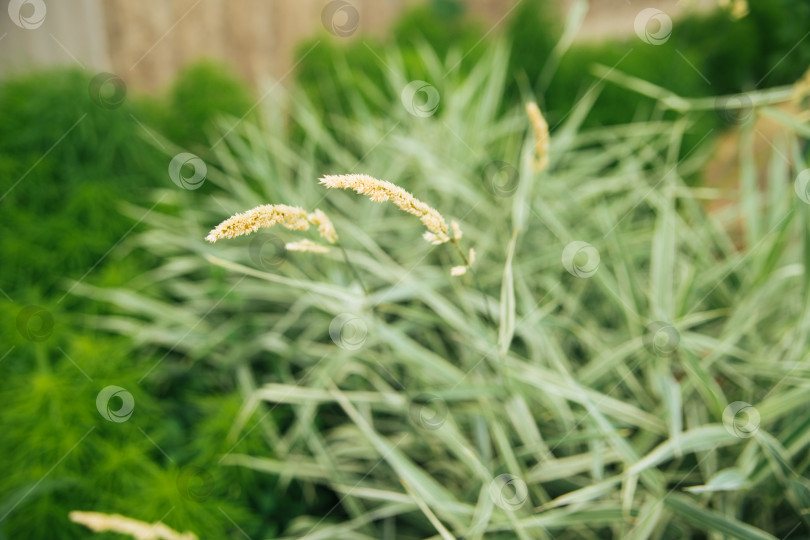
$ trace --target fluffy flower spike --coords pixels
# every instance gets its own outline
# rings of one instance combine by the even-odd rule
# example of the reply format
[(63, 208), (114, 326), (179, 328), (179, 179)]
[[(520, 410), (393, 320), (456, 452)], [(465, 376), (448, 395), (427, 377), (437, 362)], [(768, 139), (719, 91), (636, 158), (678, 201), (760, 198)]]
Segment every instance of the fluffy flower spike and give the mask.
[(389, 200), (402, 210), (418, 217), (429, 232), (424, 235), (425, 239), (434, 244), (441, 244), (450, 241), (447, 223), (440, 213), (402, 188), (390, 182), (379, 180), (365, 174), (350, 174), (348, 175), (326, 175), (320, 179), (320, 183), (328, 188), (350, 189), (359, 194), (366, 195), (374, 202), (384, 202)]
[(330, 244), (334, 244), (337, 242), (338, 238), (337, 234), (333, 225), (329, 218), (320, 210), (317, 208), (314, 212), (308, 215), (308, 219), (313, 225), (317, 226), (321, 237), (327, 240)]
[(243, 213), (237, 214), (225, 220), (216, 227), (206, 236), (206, 240), (213, 243), (220, 239), (227, 238), (233, 238), (253, 233), (260, 229), (280, 225), (290, 230), (306, 231), (310, 228), (310, 224), (317, 226), (321, 236), (333, 245), (338, 239), (334, 226), (326, 215), (318, 209), (309, 214), (299, 207), (295, 207), (282, 204), (274, 205), (261, 205)]
[(455, 277), (459, 277), (466, 274), (469, 267), (467, 266), (462, 265), (460, 266), (455, 266), (451, 268), (451, 276)]
[(257, 231), (261, 228), (271, 227), (277, 224), (291, 230), (307, 230), (310, 225), (307, 219), (307, 214), (302, 208), (280, 204), (275, 205), (263, 205), (233, 216), (222, 222), (209, 233), (206, 240), (212, 243), (224, 238), (233, 238), (249, 234)]

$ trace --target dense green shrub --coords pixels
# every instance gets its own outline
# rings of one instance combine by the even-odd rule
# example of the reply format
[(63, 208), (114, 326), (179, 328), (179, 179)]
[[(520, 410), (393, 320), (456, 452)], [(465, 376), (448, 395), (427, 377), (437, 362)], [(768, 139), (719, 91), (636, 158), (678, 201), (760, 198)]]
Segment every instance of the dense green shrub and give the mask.
[[(3, 405), (0, 457), (4, 469), (0, 485), (0, 538), (87, 538), (88, 530), (67, 521), (70, 510), (115, 512), (149, 521), (164, 519), (176, 529), (198, 531), (202, 537), (227, 538), (234, 530), (225, 513), (253, 537), (273, 536), (284, 523), (302, 511), (304, 495), (294, 484), (279, 496), (273, 479), (218, 464), (220, 456), (229, 450), (261, 449), (260, 429), (240, 442), (226, 436), (242, 402), (232, 371), (199, 366), (178, 354), (139, 347), (99, 328), (98, 314), (108, 312), (102, 304), (66, 293), (76, 279), (84, 286), (116, 287), (147, 280), (155, 258), (147, 251), (131, 252), (130, 238), (140, 230), (137, 221), (150, 212), (124, 215), (121, 203), (139, 204), (155, 189), (177, 189), (167, 176), (167, 137), (185, 145), (205, 140), (205, 132), (220, 114), (243, 116), (250, 105), (248, 87), (207, 62), (184, 71), (168, 95), (144, 100), (125, 94), (120, 79), (73, 70), (53, 70), (7, 79), (0, 84), (0, 261), (0, 343), (0, 401)], [(126, 423), (106, 421), (96, 409), (96, 396), (104, 386), (119, 385), (134, 395), (135, 411)]]
[[(231, 445), (222, 439), (233, 416), (238, 412), (239, 398), (235, 395), (223, 396), (217, 386), (197, 381), (197, 389), (173, 388), (166, 396), (152, 385), (139, 382), (140, 377), (161, 357), (134, 353), (130, 342), (84, 329), (67, 312), (46, 304), (56, 323), (52, 334), (40, 343), (28, 342), (16, 331), (18, 308), (5, 301), (0, 302), (0, 323), (5, 345), (16, 347), (4, 360), (0, 395), (3, 405), (3, 436), (0, 443), (4, 472), (0, 487), (0, 538), (87, 538), (86, 528), (68, 523), (67, 515), (70, 510), (100, 511), (130, 515), (149, 521), (165, 520), (181, 530), (205, 530), (223, 539), (230, 529), (218, 507), (256, 531), (273, 531), (274, 523), (262, 525), (258, 511), (251, 517), (249, 498), (243, 492), (245, 486), (273, 490), (269, 484), (217, 466), (218, 455)], [(131, 418), (122, 424), (106, 421), (95, 407), (98, 393), (108, 385), (121, 386), (133, 395), (135, 408)], [(234, 493), (231, 483), (241, 487)]]
[(134, 109), (127, 100), (108, 109), (91, 99), (91, 76), (75, 69), (34, 74), (4, 81), (0, 89), (0, 189), (4, 218), (0, 224), (4, 271), (0, 277), (0, 287), (9, 292), (31, 286), (49, 293), (61, 288), (59, 281), (66, 276), (78, 278), (99, 260), (116, 240), (126, 233), (132, 224), (118, 209), (118, 198), (132, 198), (159, 184), (165, 160), (146, 140), (142, 129), (133, 119)]
[[(433, 0), (403, 13), (395, 22), (391, 31), (392, 40), (401, 50), (413, 50), (424, 44), (428, 45), (438, 57), (443, 58), (453, 49), (460, 49), (471, 54), (473, 59), (481, 59), (483, 51), (476, 49), (482, 34), (485, 30), (481, 24), (467, 19), (464, 4), (453, 0)], [(417, 53), (411, 56), (414, 65), (422, 64), (422, 59)]]
[(241, 118), (250, 112), (256, 100), (245, 83), (230, 72), (226, 66), (213, 61), (200, 61), (192, 64), (179, 73), (165, 100), (164, 109), (155, 122), (167, 136), (179, 144), (188, 145), (206, 143), (213, 123), (219, 116), (226, 115)]
[[(802, 0), (749, 0), (750, 12), (747, 18), (752, 29), (733, 44), (740, 48), (755, 43), (757, 52), (751, 82), (761, 87), (789, 84), (797, 80), (810, 64), (810, 36), (807, 35), (810, 18), (810, 3)], [(727, 59), (732, 59), (736, 52), (729, 46)]]

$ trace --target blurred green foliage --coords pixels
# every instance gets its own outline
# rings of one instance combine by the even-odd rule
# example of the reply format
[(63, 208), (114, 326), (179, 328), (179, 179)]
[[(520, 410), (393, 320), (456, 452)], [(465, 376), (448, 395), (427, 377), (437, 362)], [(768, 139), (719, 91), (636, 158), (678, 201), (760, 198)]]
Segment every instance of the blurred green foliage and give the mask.
[[(425, 78), (429, 67), (425, 63), (425, 53), (429, 51), (431, 56), (441, 58), (453, 51), (464, 50), (463, 58), (459, 54), (457, 75), (464, 75), (481, 58), (487, 47), (480, 42), (486, 27), (467, 19), (464, 4), (453, 0), (436, 0), (419, 5), (404, 13), (394, 24), (389, 34), (389, 41), (383, 42), (368, 38), (340, 44), (322, 36), (300, 44), (295, 55), (305, 59), (298, 65), (296, 75), (298, 84), (304, 88), (306, 96), (323, 114), (327, 126), (336, 129), (329, 119), (346, 114), (351, 108), (360, 105), (367, 108), (371, 114), (387, 114), (388, 99), (377, 94), (394, 91), (386, 88), (386, 73), (389, 53), (395, 53), (412, 79)], [(364, 100), (362, 104), (357, 103), (358, 98)]]
[[(510, 81), (505, 91), (507, 103), (526, 98), (526, 91), (536, 94), (552, 126), (566, 114), (596, 80), (590, 69), (596, 64), (612, 67), (688, 97), (726, 94), (791, 83), (798, 79), (810, 63), (810, 39), (805, 39), (810, 18), (810, 3), (800, 0), (749, 0), (750, 14), (735, 21), (727, 11), (719, 10), (708, 13), (693, 13), (675, 21), (670, 38), (662, 45), (651, 45), (634, 36), (628, 38), (576, 43), (565, 53), (547, 87), (542, 86), (541, 75), (562, 33), (563, 20), (556, 3), (549, 0), (525, 0), (510, 14), (504, 32), (511, 44), (510, 61)], [(298, 80), (311, 101), (328, 114), (346, 109), (345, 95), (366, 95), (367, 106), (375, 109), (374, 93), (378, 91), (397, 93), (395, 89), (385, 88), (383, 75), (387, 54), (394, 53), (403, 56), (409, 77), (422, 80), (429, 71), (420, 63), (418, 51), (426, 45), (440, 57), (458, 55), (458, 71), (463, 74), (478, 62), (497, 34), (467, 16), (462, 3), (454, 0), (435, 0), (415, 8), (400, 19), (388, 41), (379, 41), (364, 37), (344, 43), (323, 38), (299, 66)], [(655, 113), (653, 101), (608, 84), (601, 94), (586, 126), (618, 124), (641, 118), (649, 118)], [(703, 135), (710, 129), (723, 126), (720, 118), (711, 113), (694, 130)], [(314, 41), (300, 45), (299, 58), (312, 47)], [(340, 72), (348, 68), (353, 76)]]
[(408, 64), (415, 67), (420, 65), (422, 58), (412, 50), (426, 42), (437, 56), (444, 57), (453, 49), (460, 49), (471, 55), (473, 60), (480, 60), (483, 50), (476, 48), (486, 28), (476, 21), (468, 21), (465, 16), (466, 12), (465, 5), (453, 0), (437, 0), (417, 6), (406, 12), (395, 22), (391, 36), (395, 44), (405, 52), (409, 60)]
[[(217, 65), (204, 61), (185, 70), (165, 96), (132, 99), (121, 80), (109, 74), (92, 75), (78, 70), (51, 70), (8, 79), (0, 85), (0, 259), (0, 304), (2, 433), (0, 455), (4, 470), (0, 486), (0, 538), (86, 538), (89, 531), (67, 521), (70, 510), (115, 512), (152, 522), (162, 519), (178, 530), (191, 530), (212, 538), (227, 538), (236, 531), (224, 514), (253, 536), (272, 536), (305, 507), (294, 484), (278, 496), (274, 478), (218, 464), (221, 454), (265, 446), (259, 430), (238, 443), (225, 437), (242, 403), (231, 373), (200, 365), (170, 351), (138, 348), (129, 340), (113, 337), (98, 327), (98, 315), (107, 312), (99, 303), (67, 294), (72, 279), (104, 287), (131, 284), (151, 268), (154, 256), (143, 250), (132, 253), (127, 240), (142, 226), (121, 212), (121, 201), (140, 203), (156, 188), (177, 189), (167, 175), (168, 148), (205, 142), (205, 132), (220, 115), (245, 116), (253, 101), (246, 85)], [(133, 394), (136, 409), (129, 420), (119, 424), (104, 419), (96, 408), (96, 395), (107, 385), (119, 385)], [(30, 305), (40, 306), (39, 315), (27, 317)]]
[(166, 96), (133, 100), (126, 95), (121, 102), (105, 101), (104, 87), (94, 90), (91, 75), (78, 70), (60, 70), (37, 73), (7, 80), (0, 88), (0, 195), (5, 219), (0, 222), (4, 271), (0, 277), (0, 288), (8, 291), (33, 287), (47, 293), (60, 289), (63, 277), (78, 278), (104, 256), (108, 249), (133, 226), (133, 220), (120, 214), (119, 201), (136, 199), (153, 188), (173, 186), (167, 174), (168, 159), (162, 139), (186, 147), (206, 141), (206, 132), (220, 115), (246, 116), (254, 100), (246, 84), (215, 63), (203, 61), (184, 69)]
[(171, 139), (185, 145), (204, 144), (208, 141), (208, 134), (213, 123), (219, 116), (226, 115), (241, 118), (249, 114), (255, 102), (255, 98), (249, 88), (225, 66), (213, 61), (201, 61), (191, 65), (182, 71), (171, 88), (159, 113), (154, 119), (155, 124)]
[(6, 81), (0, 89), (0, 157), (2, 201), (4, 219), (0, 223), (4, 271), (0, 280), (0, 287), (7, 291), (33, 287), (48, 293), (58, 289), (64, 276), (78, 277), (92, 266), (131, 225), (128, 219), (120, 216), (116, 207), (119, 197), (130, 197), (156, 185), (165, 159), (141, 137), (141, 129), (131, 116), (133, 110), (127, 102), (117, 108), (107, 109), (93, 102), (89, 91), (90, 75), (77, 71), (56, 71), (30, 75)]

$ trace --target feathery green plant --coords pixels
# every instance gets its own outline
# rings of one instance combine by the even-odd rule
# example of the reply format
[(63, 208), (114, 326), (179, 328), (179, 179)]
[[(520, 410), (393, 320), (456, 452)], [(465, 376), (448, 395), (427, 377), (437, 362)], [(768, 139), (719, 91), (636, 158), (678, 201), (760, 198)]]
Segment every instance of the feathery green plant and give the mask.
[[(128, 231), (137, 231), (143, 212), (131, 220), (118, 212), (119, 199), (137, 201), (153, 187), (170, 184), (154, 121), (170, 122), (195, 117), (183, 134), (189, 139), (206, 128), (198, 120), (229, 111), (241, 116), (239, 104), (248, 91), (211, 68), (192, 68), (180, 78), (173, 96), (183, 97), (186, 107), (169, 110), (155, 102), (147, 115), (141, 96), (125, 95), (123, 82), (109, 74), (95, 75), (112, 82), (110, 95), (99, 91), (93, 74), (62, 68), (6, 77), (0, 84), (0, 262), (0, 401), (3, 405), (0, 445), (0, 538), (86, 538), (89, 530), (68, 520), (70, 510), (117, 512), (205, 532), (221, 539), (233, 528), (225, 513), (251, 535), (274, 535), (302, 506), (297, 497), (274, 497), (276, 480), (252, 471), (217, 468), (218, 455), (234, 446), (222, 439), (242, 403), (231, 378), (213, 369), (195, 370), (192, 376), (178, 361), (160, 361), (168, 349), (141, 348), (135, 353), (131, 340), (93, 329), (97, 314), (106, 312), (104, 305), (68, 294), (67, 278), (100, 287), (120, 287), (153, 266), (150, 254), (128, 252)], [(129, 422), (113, 423), (97, 411), (97, 395), (108, 385), (121, 386), (133, 395), (135, 409)], [(210, 100), (211, 94), (197, 88), (196, 100), (188, 100), (192, 81), (213, 90), (228, 88), (227, 99)], [(240, 447), (263, 448), (263, 440), (257, 432), (240, 442)], [(149, 370), (150, 378), (143, 384), (140, 379)]]

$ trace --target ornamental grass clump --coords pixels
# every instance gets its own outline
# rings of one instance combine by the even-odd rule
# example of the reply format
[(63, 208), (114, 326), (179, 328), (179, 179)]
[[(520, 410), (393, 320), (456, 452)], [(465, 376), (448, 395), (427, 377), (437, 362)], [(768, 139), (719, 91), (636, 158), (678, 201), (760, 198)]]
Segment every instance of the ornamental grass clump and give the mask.
[[(792, 88), (758, 91), (739, 99), (787, 126), (760, 180), (754, 152), (742, 159), (739, 202), (722, 215), (709, 213), (703, 201), (728, 194), (694, 185), (712, 144), (685, 155), (679, 151), (696, 117), (716, 99), (662, 98), (685, 109), (629, 125), (581, 129), (605, 82), (597, 80), (558, 127), (553, 167), (537, 173), (532, 163), (543, 152), (522, 108), (503, 111), (501, 101), (509, 60), (495, 49), (465, 77), (444, 78), (442, 121), (371, 117), (362, 107), (341, 119), (340, 144), (316, 119), (319, 112), (296, 100), (291, 118), (303, 118), (301, 141), (291, 141), (271, 126), (238, 126), (218, 146), (227, 178), (220, 193), (225, 207), (241, 207), (254, 200), (321, 200), (323, 193), (312, 179), (317, 170), (351, 170), (356, 163), (384, 178), (410, 178), (412, 192), (431, 191), (435, 208), (451, 208), (465, 223), (463, 232), (388, 184), (359, 174), (324, 178), (329, 184), (401, 203), (425, 223), (433, 243), (473, 242), (478, 291), (447, 278), (448, 251), (413, 241), (407, 215), (376, 210), (358, 197), (342, 197), (331, 214), (353, 263), (372, 288), (363, 298), (343, 261), (321, 256), (307, 266), (267, 263), (247, 249), (224, 247), (215, 273), (190, 240), (218, 206), (191, 191), (169, 218), (158, 208), (146, 218), (154, 228), (137, 236), (142, 247), (164, 257), (147, 288), (91, 292), (128, 312), (108, 319), (108, 328), (125, 329), (146, 345), (219, 368), (238, 380), (248, 398), (233, 424), (220, 464), (294, 481), (310, 493), (327, 493), (328, 507), (313, 506), (283, 531), (285, 539), (424, 538), (489, 540), (742, 538), (756, 540), (794, 537), (807, 531), (810, 426), (806, 418), (810, 297), (805, 160), (800, 128), (769, 105), (791, 97)], [(508, 189), (493, 190), (487, 172), (495, 162), (506, 173)], [(750, 241), (738, 244), (726, 225), (740, 220)], [(739, 127), (753, 141), (753, 121)], [(390, 83), (406, 80), (404, 69)], [(259, 446), (244, 448), (243, 437)]]

